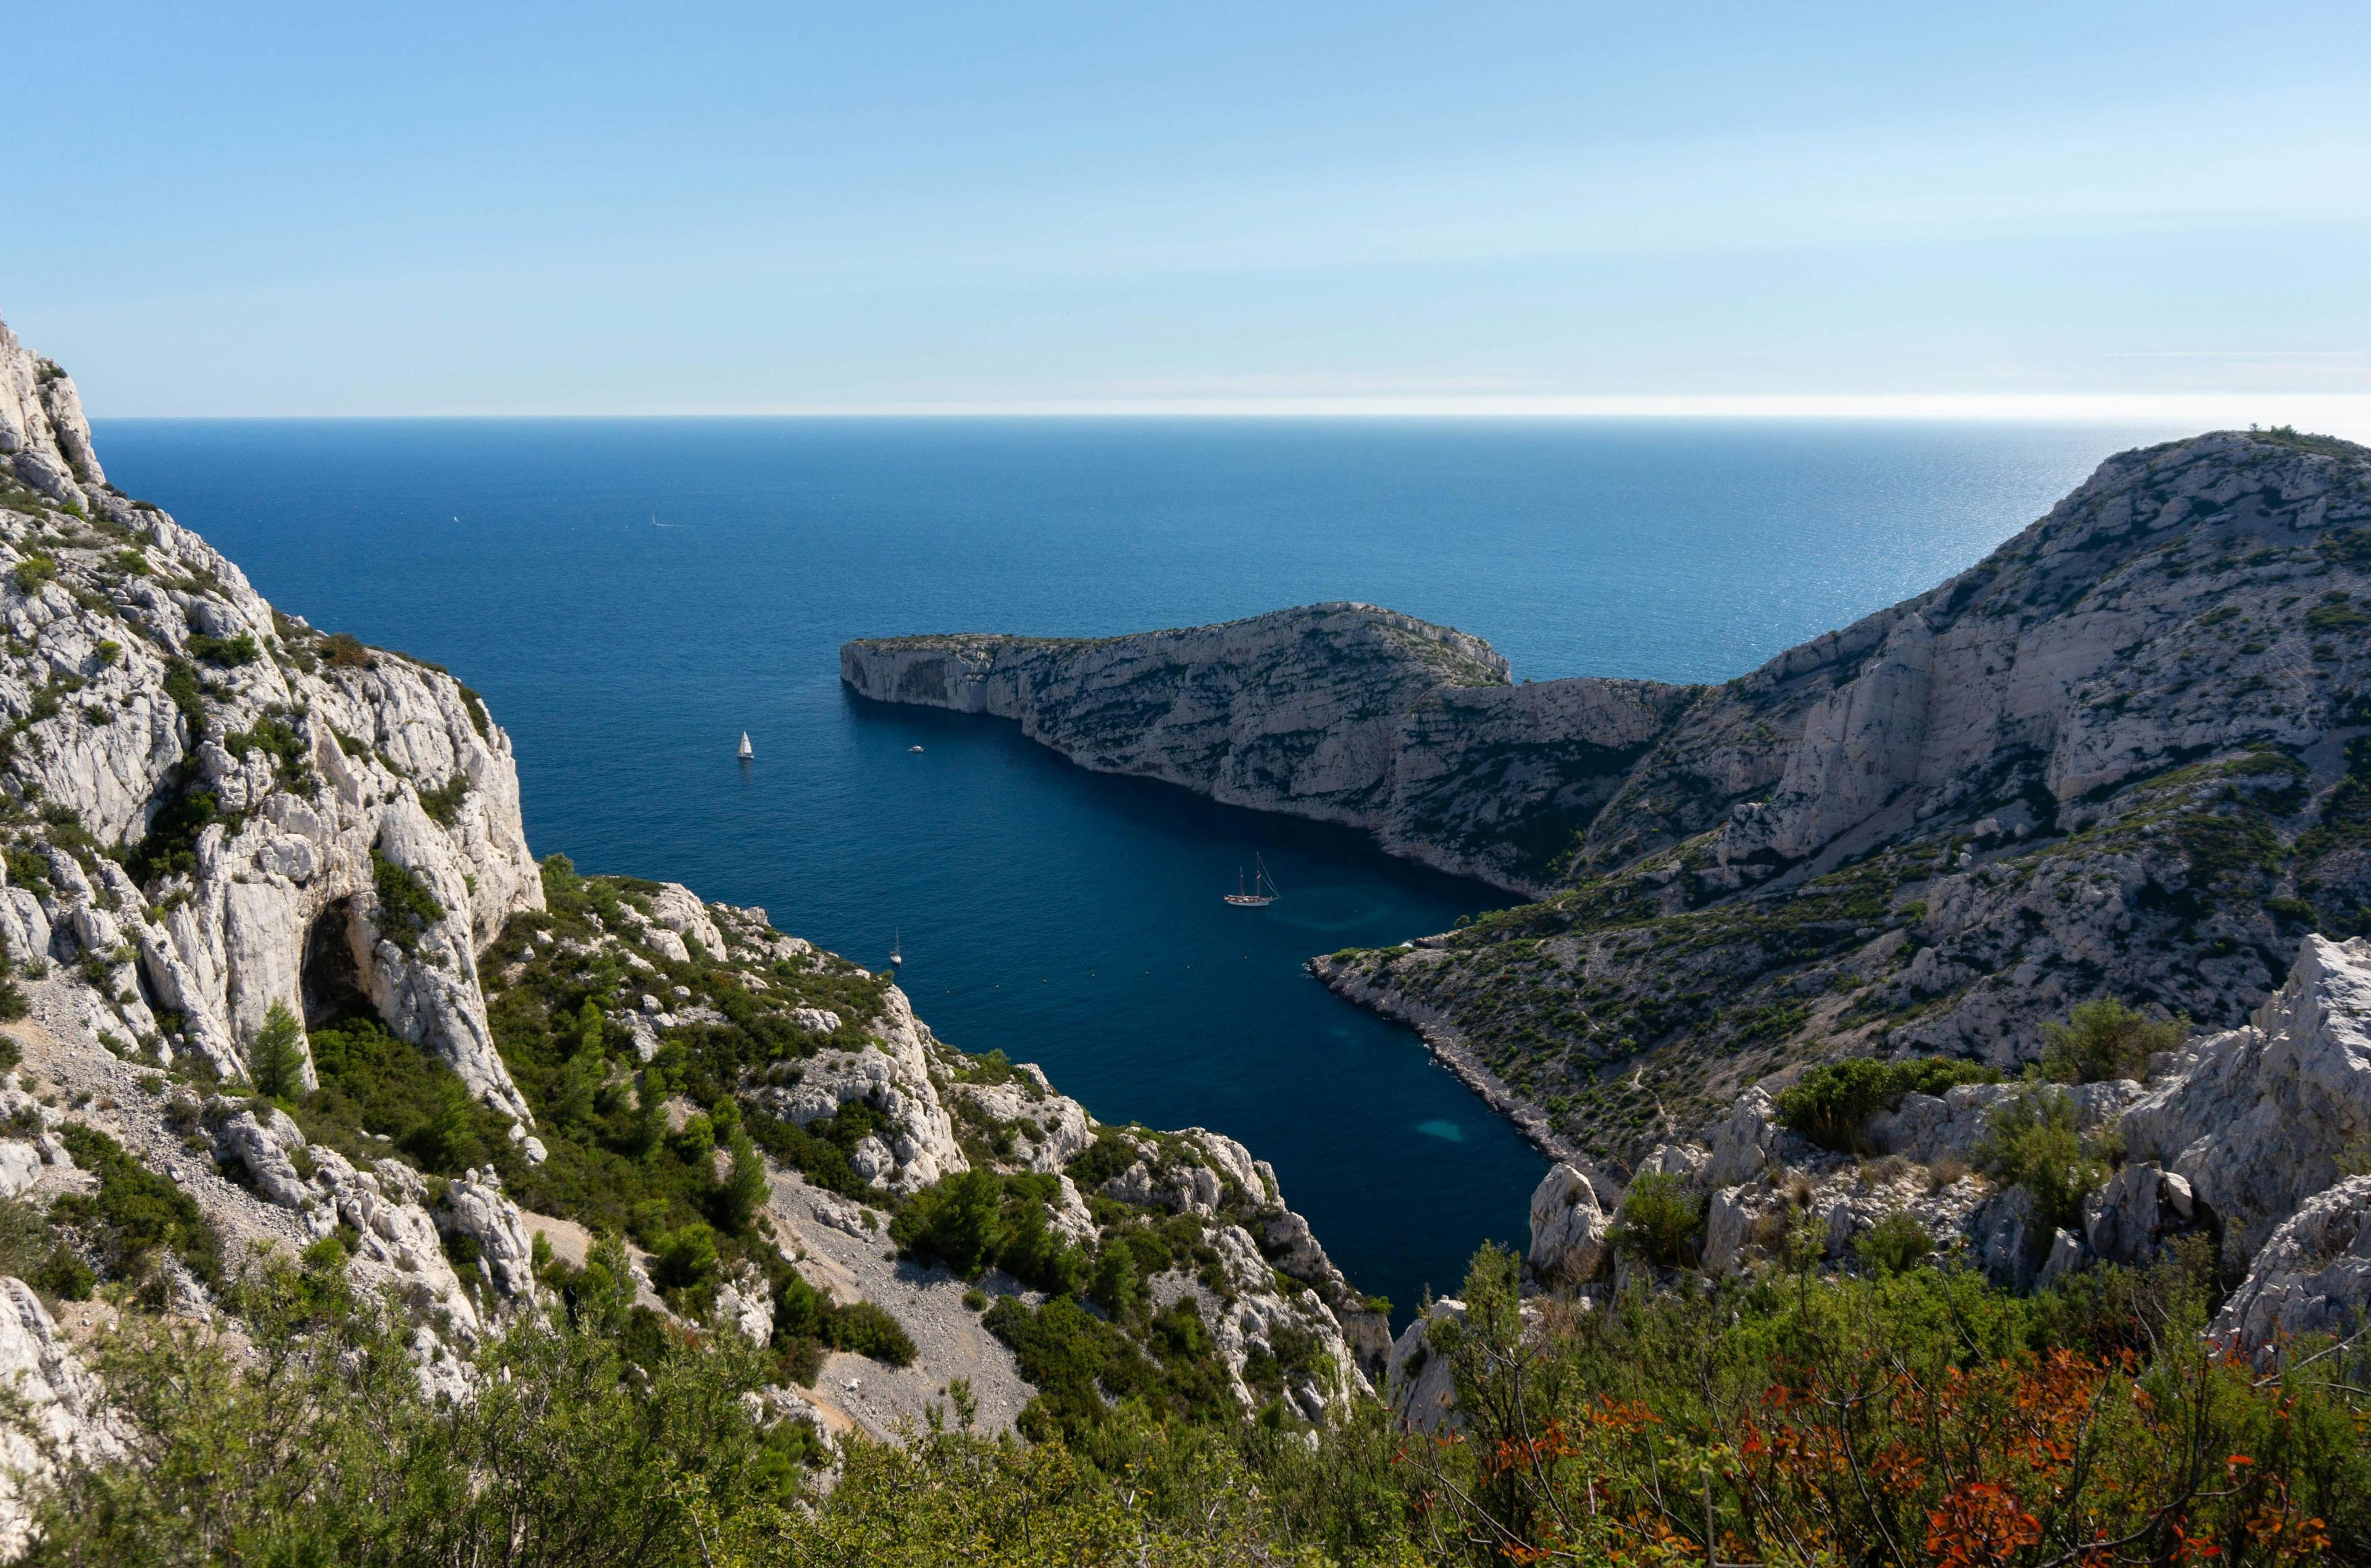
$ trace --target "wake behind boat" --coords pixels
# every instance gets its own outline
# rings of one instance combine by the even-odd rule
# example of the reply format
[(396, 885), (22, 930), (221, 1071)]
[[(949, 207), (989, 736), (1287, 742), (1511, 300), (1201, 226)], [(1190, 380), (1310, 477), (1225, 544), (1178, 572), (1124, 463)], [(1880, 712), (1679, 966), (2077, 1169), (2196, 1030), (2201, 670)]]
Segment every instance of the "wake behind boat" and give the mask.
[(1249, 907), (1264, 907), (1275, 902), (1280, 894), (1259, 857), (1255, 856), (1256, 873), (1248, 890), (1244, 886), (1240, 866), (1238, 875), (1239, 885), (1237, 894), (1224, 895), (1224, 902), (1231, 905)]

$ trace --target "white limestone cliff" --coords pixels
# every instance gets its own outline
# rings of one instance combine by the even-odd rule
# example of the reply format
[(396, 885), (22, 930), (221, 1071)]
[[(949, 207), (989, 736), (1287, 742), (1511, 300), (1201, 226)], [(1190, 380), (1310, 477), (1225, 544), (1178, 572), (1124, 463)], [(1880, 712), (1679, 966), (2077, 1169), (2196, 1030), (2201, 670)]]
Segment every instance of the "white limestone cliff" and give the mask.
[[(541, 887), (522, 832), (512, 746), (473, 694), (433, 665), (319, 635), (272, 610), (232, 563), (162, 513), (105, 486), (70, 383), (0, 330), (0, 449), (27, 487), (0, 494), (1, 716), (11, 721), (13, 840), (38, 859), (10, 862), (0, 928), (17, 959), (105, 966), (106, 982), (44, 1014), (52, 1026), (200, 1055), (225, 1078), (245, 1076), (247, 1047), (275, 1002), (300, 1018), (323, 1016), (348, 988), (367, 998), (399, 1033), (438, 1053), (486, 1102), (524, 1121), (527, 1112), (492, 1045), (476, 981), (477, 956), (513, 912), (540, 905)], [(420, 921), (382, 906), (390, 868), (430, 898)], [(144, 886), (106, 853), (136, 848), (163, 829)], [(41, 882), (24, 886), (20, 868), (42, 861)]]

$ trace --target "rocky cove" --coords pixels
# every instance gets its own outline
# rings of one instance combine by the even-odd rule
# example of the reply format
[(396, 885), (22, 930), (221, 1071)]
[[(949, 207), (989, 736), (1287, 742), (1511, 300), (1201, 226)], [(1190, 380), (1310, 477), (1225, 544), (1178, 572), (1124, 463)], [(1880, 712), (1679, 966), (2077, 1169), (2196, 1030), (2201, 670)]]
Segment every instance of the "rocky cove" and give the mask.
[[(2026, 534), (1957, 580), (1719, 687), (1588, 680), (1521, 685), (1478, 638), (1347, 602), (1191, 630), (1075, 642), (966, 635), (850, 643), (841, 676), (864, 698), (1001, 715), (1085, 765), (1372, 832), (1392, 849), (1532, 897), (1428, 938), (1312, 960), (1342, 995), (1402, 1019), (1558, 1162), (1532, 1194), (1521, 1255), (1493, 1251), (1395, 1339), (1255, 1150), (1216, 1131), (1101, 1121), (1033, 1065), (952, 1049), (895, 980), (688, 887), (528, 853), (513, 744), (485, 699), (442, 669), (275, 609), (205, 540), (108, 485), (70, 377), (0, 331), (2, 621), (1, 1012), (14, 1060), (0, 1096), (0, 1371), (18, 1392), (5, 1544), (38, 1553), (119, 1516), (96, 1502), (164, 1495), (276, 1368), (311, 1379), (272, 1412), (302, 1439), (358, 1388), (414, 1437), (493, 1424), (464, 1488), (407, 1516), (422, 1538), (503, 1495), (541, 1407), (619, 1410), (637, 1440), (549, 1490), (575, 1507), (615, 1494), (690, 1560), (870, 1560), (936, 1498), (1030, 1500), (1068, 1529), (1119, 1509), (1083, 1560), (1182, 1560), (1151, 1534), (1262, 1510), (1227, 1559), (1439, 1560), (1428, 1525), (1471, 1453), (1503, 1454), (1542, 1389), (1582, 1389), (1537, 1451), (1602, 1485), (1622, 1552), (1659, 1537), (1608, 1389), (1685, 1362), (1619, 1336), (1666, 1320), (1692, 1352), (1830, 1300), (1897, 1357), (1943, 1311), (2008, 1315), (2029, 1338), (1950, 1351), (1951, 1377), (1980, 1379), (2030, 1351), (2099, 1409), (2138, 1378), (2136, 1342), (2234, 1408), (2343, 1412), (2371, 1281), (2371, 948), (2361, 940), (2363, 451), (2287, 432), (2218, 435), (2121, 457)], [(2226, 1476), (2222, 1539), (2364, 1539), (2334, 1424)], [(1658, 1386), (1689, 1486), (1752, 1519), (1761, 1474), (1734, 1468), (1776, 1408), (1822, 1408), (1778, 1359), (1748, 1355), (1747, 1426)], [(374, 1473), (367, 1441), (260, 1517), (376, 1517), (331, 1472)], [(1885, 1474), (1913, 1520), (1991, 1496), (1908, 1465)], [(2199, 1524), (2209, 1496), (2143, 1497), (2137, 1539)], [(193, 1366), (241, 1391), (221, 1409), (174, 1402)], [(2078, 1511), (2059, 1534), (2095, 1546), (2125, 1529)], [(162, 1536), (194, 1510), (159, 1505), (139, 1529)]]

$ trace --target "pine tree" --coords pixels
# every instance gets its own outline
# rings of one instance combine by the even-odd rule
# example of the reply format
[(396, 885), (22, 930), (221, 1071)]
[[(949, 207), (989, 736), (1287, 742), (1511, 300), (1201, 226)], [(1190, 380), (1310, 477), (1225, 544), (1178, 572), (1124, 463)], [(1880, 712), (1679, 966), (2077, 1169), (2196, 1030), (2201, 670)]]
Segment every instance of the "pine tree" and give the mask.
[(763, 1159), (746, 1131), (735, 1124), (728, 1141), (732, 1167), (723, 1183), (720, 1196), (721, 1217), (727, 1231), (737, 1234), (746, 1230), (755, 1216), (767, 1201), (770, 1192)]
[(283, 1001), (272, 1001), (263, 1024), (250, 1042), (248, 1052), (252, 1083), (259, 1093), (275, 1100), (294, 1098), (304, 1091), (305, 1064), (302, 1028)]

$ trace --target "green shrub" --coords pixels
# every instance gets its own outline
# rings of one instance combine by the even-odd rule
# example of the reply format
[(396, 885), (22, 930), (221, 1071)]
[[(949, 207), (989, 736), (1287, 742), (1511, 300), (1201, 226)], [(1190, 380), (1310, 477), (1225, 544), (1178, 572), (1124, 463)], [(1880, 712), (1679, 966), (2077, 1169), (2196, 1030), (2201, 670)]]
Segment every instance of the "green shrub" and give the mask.
[(372, 849), (375, 888), (379, 901), (381, 931), (407, 954), (415, 951), (422, 931), (445, 917), (446, 911), (415, 872)]
[(1934, 1238), (1918, 1219), (1908, 1212), (1896, 1210), (1884, 1216), (1855, 1240), (1855, 1251), (1865, 1268), (1879, 1274), (1900, 1274), (1928, 1259), (1937, 1249)]
[(45, 585), (55, 580), (58, 569), (53, 558), (45, 553), (29, 553), (17, 562), (12, 572), (14, 582), (19, 592), (29, 595), (36, 594)]
[(2058, 1082), (2084, 1083), (2143, 1077), (2151, 1055), (2179, 1048), (2191, 1033), (2188, 1018), (2154, 1019), (2112, 998), (2099, 998), (2076, 1006), (2065, 1023), (2044, 1024), (2043, 1074)]
[(1862, 1132), (1868, 1118), (1911, 1092), (1938, 1095), (1959, 1083), (1997, 1081), (1999, 1073), (1983, 1065), (1958, 1059), (1933, 1056), (1903, 1061), (1883, 1061), (1864, 1057), (1848, 1058), (1814, 1067), (1775, 1098), (1773, 1106), (1779, 1123), (1827, 1148), (1842, 1152), (1862, 1152)]
[(491, 721), (480, 694), (467, 686), (456, 684), (475, 731), (482, 738), (491, 738)]
[(2053, 1088), (2029, 1089), (1993, 1109), (1975, 1153), (1977, 1164), (1991, 1180), (2003, 1186), (2023, 1186), (2034, 1194), (2044, 1225), (2064, 1228), (2079, 1218), (2082, 1200), (2107, 1177), (2107, 1162), (2080, 1137), (2073, 1097)]
[(240, 666), (253, 663), (260, 657), (260, 651), (250, 633), (241, 632), (232, 637), (226, 638), (194, 632), (188, 638), (187, 648), (190, 654), (200, 661), (226, 666)]
[(1055, 1177), (1027, 1173), (1006, 1176), (976, 1169), (939, 1182), (915, 1194), (891, 1223), (891, 1238), (919, 1262), (941, 1263), (958, 1275), (975, 1279), (989, 1266), (1000, 1267), (1035, 1288), (1053, 1294), (1071, 1294), (1086, 1288), (1090, 1274), (1086, 1257), (1049, 1228), (1046, 1206), (1057, 1189)]
[(281, 788), (309, 797), (316, 788), (308, 747), (284, 716), (272, 715), (260, 719), (249, 730), (225, 735), (223, 744), (233, 756), (241, 758), (259, 751), (273, 759), (275, 781)]
[(904, 1329), (887, 1311), (872, 1302), (862, 1301), (836, 1307), (827, 1323), (827, 1342), (836, 1349), (861, 1355), (892, 1366), (909, 1366), (917, 1356), (917, 1348)]
[(896, 1367), (910, 1365), (918, 1354), (915, 1345), (895, 1318), (874, 1304), (863, 1301), (844, 1305), (835, 1303), (792, 1270), (786, 1270), (775, 1283), (774, 1334), (786, 1351), (797, 1341), (858, 1354)]
[[(0, 937), (0, 1020), (14, 1020), (29, 1016), (29, 1000), (15, 979), (17, 969), (14, 953), (4, 935)], [(13, 1037), (0, 1036), (0, 1072), (15, 1067), (21, 1059), (21, 1047)]]
[(389, 1153), (391, 1146), (367, 1135), (385, 1134), (395, 1150), (431, 1174), (457, 1175), (508, 1150), (506, 1119), (476, 1101), (445, 1063), (392, 1034), (375, 1018), (357, 1018), (313, 1030), (309, 1038), (319, 1088), (295, 1102), (294, 1113), (306, 1136), (364, 1163)]
[(423, 810), (434, 822), (449, 827), (457, 821), (460, 805), (469, 790), (469, 783), (466, 773), (457, 773), (445, 783), (432, 790), (420, 790), (418, 798)]
[(62, 1197), (52, 1207), (52, 1219), (75, 1228), (111, 1278), (130, 1279), (145, 1275), (157, 1252), (172, 1251), (201, 1279), (218, 1285), (222, 1277), (220, 1239), (193, 1200), (169, 1180), (144, 1167), (106, 1134), (79, 1124), (67, 1124), (59, 1134), (78, 1166), (98, 1177), (96, 1191)]
[(194, 667), (181, 658), (168, 661), (162, 684), (165, 691), (186, 722), (192, 742), (204, 732), (206, 721), (203, 686)]
[(1146, 1346), (1140, 1346), (1118, 1328), (1093, 1315), (1070, 1297), (1055, 1297), (1034, 1309), (1017, 1297), (999, 1297), (980, 1321), (1013, 1351), (1023, 1376), (1039, 1389), (1017, 1423), (1024, 1435), (1042, 1442), (1060, 1437), (1076, 1442), (1104, 1432), (1131, 1411), (1149, 1417), (1208, 1422), (1234, 1419), (1237, 1407), (1226, 1388), (1213, 1343), (1190, 1297), (1150, 1322)]
[(711, 1297), (719, 1279), (720, 1262), (714, 1230), (705, 1223), (695, 1222), (659, 1238), (653, 1250), (654, 1254), (653, 1283), (669, 1299), (705, 1302)]
[(1677, 1175), (1651, 1170), (1636, 1178), (1622, 1200), (1614, 1224), (1608, 1230), (1608, 1239), (1617, 1251), (1653, 1266), (1668, 1268), (1692, 1267), (1697, 1261), (1706, 1217), (1706, 1201), (1689, 1193)]
[[(125, 867), (136, 882), (148, 889), (166, 876), (193, 874), (198, 867), (194, 844), (206, 827), (223, 819), (218, 797), (212, 791), (195, 787), (197, 770), (192, 760), (185, 758), (168, 772), (159, 792), (161, 802), (150, 817), (145, 836), (124, 858)], [(12, 861), (11, 876), (17, 874)]]

